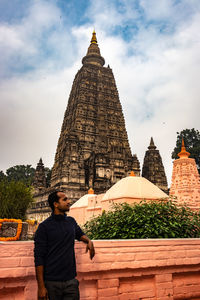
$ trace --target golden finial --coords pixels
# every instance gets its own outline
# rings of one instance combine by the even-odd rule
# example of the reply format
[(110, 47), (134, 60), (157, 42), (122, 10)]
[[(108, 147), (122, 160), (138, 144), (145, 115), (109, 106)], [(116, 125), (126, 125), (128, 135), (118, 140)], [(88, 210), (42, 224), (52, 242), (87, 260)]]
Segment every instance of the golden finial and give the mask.
[(190, 155), (190, 153), (186, 151), (186, 150), (183, 138), (182, 139), (182, 143), (181, 152), (178, 153), (178, 156), (181, 158), (188, 158)]
[(135, 177), (135, 174), (133, 170), (131, 171), (129, 176), (134, 177)]
[(91, 42), (91, 44), (97, 44), (96, 34), (95, 30), (93, 30)]
[(94, 191), (91, 187), (88, 191), (88, 194), (94, 194)]

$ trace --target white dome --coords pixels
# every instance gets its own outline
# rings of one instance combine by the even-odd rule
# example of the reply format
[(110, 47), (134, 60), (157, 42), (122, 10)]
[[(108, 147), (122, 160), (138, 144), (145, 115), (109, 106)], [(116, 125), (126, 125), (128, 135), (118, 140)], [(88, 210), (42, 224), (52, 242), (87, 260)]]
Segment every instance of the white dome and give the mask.
[(125, 178), (124, 178), (119, 181), (110, 188), (105, 194), (102, 200), (116, 199), (123, 198), (132, 198), (151, 199), (156, 199), (170, 197), (155, 185), (145, 178), (143, 177), (130, 176)]
[(95, 194), (87, 194), (83, 196), (72, 205), (71, 208), (82, 207), (87, 207), (88, 205), (88, 199), (95, 196)]

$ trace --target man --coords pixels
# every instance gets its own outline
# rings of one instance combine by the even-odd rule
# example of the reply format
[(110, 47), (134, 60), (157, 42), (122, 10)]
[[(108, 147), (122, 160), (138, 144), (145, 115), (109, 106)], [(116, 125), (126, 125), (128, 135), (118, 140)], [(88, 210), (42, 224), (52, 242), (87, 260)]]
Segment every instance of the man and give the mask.
[(87, 244), (86, 249), (86, 253), (89, 249), (90, 259), (94, 258), (95, 252), (94, 247), (92, 242), (83, 232), (76, 222), (74, 218), (66, 216), (65, 212), (69, 211), (70, 207), (70, 200), (68, 200), (64, 192), (60, 191), (55, 191), (49, 195), (48, 199), (49, 205), (52, 210), (52, 215), (40, 224), (36, 232), (34, 240), (35, 242), (34, 254), (35, 258), (36, 276), (38, 285), (38, 299), (61, 300), (79, 300), (79, 294), (78, 281), (76, 278), (76, 268), (74, 248), (74, 243), (75, 239), (82, 241)]

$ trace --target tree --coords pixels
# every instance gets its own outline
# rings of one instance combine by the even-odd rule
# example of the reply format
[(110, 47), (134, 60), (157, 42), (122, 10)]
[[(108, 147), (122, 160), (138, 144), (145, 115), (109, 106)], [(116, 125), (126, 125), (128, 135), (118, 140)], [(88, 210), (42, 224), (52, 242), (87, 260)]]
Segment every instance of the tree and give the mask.
[(23, 182), (9, 181), (6, 179), (0, 181), (0, 217), (3, 218), (9, 218), (20, 219), (25, 220), (25, 217), (26, 211), (30, 204), (33, 200), (31, 191), (31, 187), (27, 187)]
[(10, 167), (10, 168), (6, 170), (7, 178), (10, 181), (21, 181), (27, 185), (29, 185), (28, 186), (32, 184), (35, 172), (35, 169), (30, 165), (15, 165), (17, 166)]
[(6, 176), (3, 171), (0, 171), (0, 181), (6, 178)]
[(103, 212), (101, 216), (94, 218), (86, 223), (83, 229), (86, 234), (92, 239), (130, 239), (153, 238), (187, 238), (191, 237), (195, 238), (200, 237), (200, 213), (196, 213), (186, 207), (179, 207), (170, 201), (156, 201), (146, 202), (144, 201), (138, 204), (130, 205), (126, 203), (115, 205), (114, 204), (113, 211)]
[[(6, 175), (2, 172), (4, 171), (0, 171), (0, 181), (5, 178), (9, 179), (7, 180), (10, 181), (20, 181), (24, 183), (28, 186), (32, 185), (33, 183), (34, 178), (35, 174), (35, 168), (34, 168), (30, 165), (15, 165), (17, 166), (10, 167), (10, 168), (6, 170)], [(48, 187), (50, 186), (51, 172), (52, 170), (47, 167), (45, 167), (45, 174), (47, 186)]]
[(182, 139), (183, 137), (186, 149), (190, 154), (190, 158), (194, 158), (196, 162), (198, 171), (200, 174), (200, 132), (198, 131), (193, 128), (191, 129), (185, 129), (180, 132), (177, 132), (177, 137), (176, 146), (173, 151), (172, 154), (172, 159), (176, 159), (178, 158), (178, 154), (181, 150)]
[(47, 187), (50, 187), (50, 183), (51, 177), (52, 169), (50, 169), (47, 167), (45, 167), (45, 171), (46, 183)]

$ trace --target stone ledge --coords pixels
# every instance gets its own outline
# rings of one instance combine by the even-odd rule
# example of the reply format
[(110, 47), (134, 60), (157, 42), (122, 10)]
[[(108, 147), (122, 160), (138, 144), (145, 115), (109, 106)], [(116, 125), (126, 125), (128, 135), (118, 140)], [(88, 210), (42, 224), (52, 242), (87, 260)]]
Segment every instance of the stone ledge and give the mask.
[[(96, 252), (95, 258), (91, 261), (83, 243), (76, 242), (75, 246), (77, 261), (77, 272), (80, 283), (80, 288), (81, 300), (91, 300), (112, 298), (112, 300), (129, 299), (155, 300), (176, 299), (187, 299), (200, 298), (200, 258), (198, 254), (200, 251), (200, 239), (167, 239), (152, 240), (120, 240), (94, 241)], [(31, 300), (35, 300), (37, 292), (33, 256), (33, 241), (0, 242), (0, 293), (4, 298), (0, 297), (0, 299)]]

